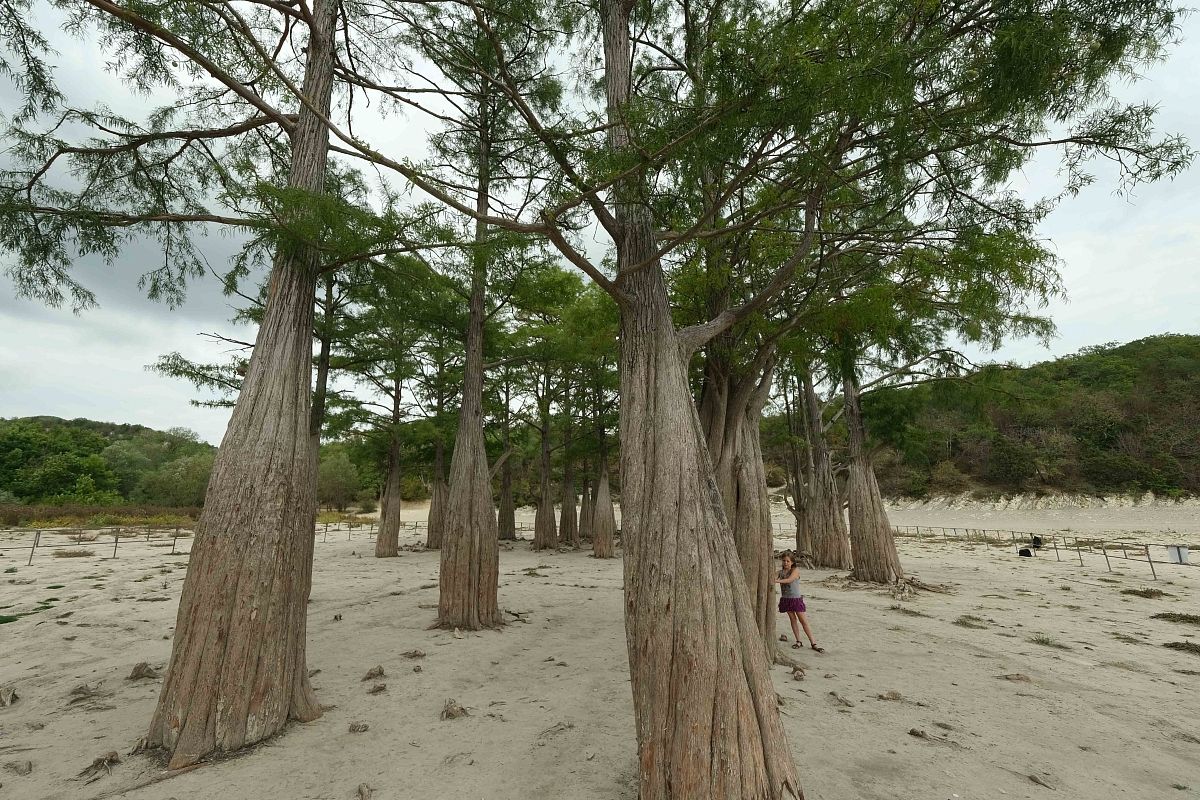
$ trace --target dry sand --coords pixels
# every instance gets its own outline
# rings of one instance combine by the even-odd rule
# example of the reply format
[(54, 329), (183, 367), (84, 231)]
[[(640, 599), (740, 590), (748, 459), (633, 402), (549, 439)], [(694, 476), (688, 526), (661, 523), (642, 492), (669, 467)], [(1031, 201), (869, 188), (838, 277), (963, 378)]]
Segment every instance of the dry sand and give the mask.
[[(427, 630), (437, 598), (437, 552), (405, 552), (397, 559), (375, 560), (365, 536), (317, 543), (307, 653), (321, 701), (336, 706), (315, 723), (296, 725), (263, 746), (147, 787), (128, 789), (160, 773), (159, 762), (127, 754), (149, 722), (160, 680), (126, 680), (136, 663), (165, 664), (186, 559), (147, 544), (122, 546), (120, 558), (53, 558), (39, 553), (32, 568), (10, 551), (0, 565), (0, 614), (27, 610), (52, 597), (49, 608), (0, 627), (0, 687), (16, 687), (20, 700), (0, 712), (0, 797), (24, 800), (118, 796), (140, 800), (353, 799), (360, 784), (372, 786), (376, 800), (496, 799), (635, 800), (635, 756), (622, 620), (620, 560), (596, 561), (581, 552), (530, 553), (523, 542), (501, 552), (501, 606), (524, 617), (498, 632), (460, 634)], [(799, 653), (809, 672), (799, 683), (782, 666), (773, 670), (786, 726), (809, 800), (1021, 798), (1173, 800), (1200, 796), (1200, 656), (1161, 647), (1169, 641), (1200, 641), (1200, 628), (1149, 618), (1162, 610), (1200, 612), (1200, 568), (1163, 566), (1156, 584), (1143, 563), (1119, 562), (1109, 574), (1097, 555), (1085, 564), (1013, 557), (1008, 550), (961, 543), (903, 540), (900, 551), (909, 570), (925, 582), (954, 584), (954, 594), (925, 593), (903, 602), (880, 590), (843, 590), (822, 582), (833, 573), (815, 570), (804, 575), (811, 622), (827, 654)], [(75, 775), (110, 750), (122, 754), (112, 773), (86, 785)], [(1120, 590), (1154, 585), (1170, 594), (1157, 600), (1123, 595)], [(442, 722), (442, 705), (452, 697), (470, 716)], [(85, 682), (100, 694), (78, 700), (70, 692)], [(378, 664), (386, 674), (376, 681), (361, 678)], [(1029, 641), (1047, 636), (1067, 650)], [(28, 776), (6, 768), (32, 762)], [(348, 731), (355, 721), (370, 726), (364, 733)], [(418, 660), (402, 655), (415, 648), (427, 654)]]

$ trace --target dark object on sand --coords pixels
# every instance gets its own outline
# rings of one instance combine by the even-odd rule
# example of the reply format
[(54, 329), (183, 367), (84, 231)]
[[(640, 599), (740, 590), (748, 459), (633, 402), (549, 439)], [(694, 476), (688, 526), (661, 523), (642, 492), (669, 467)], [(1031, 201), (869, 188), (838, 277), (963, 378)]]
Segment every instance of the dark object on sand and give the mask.
[(1019, 557), (1032, 557), (1032, 552), (1030, 548), (1021, 548), (1018, 552)]

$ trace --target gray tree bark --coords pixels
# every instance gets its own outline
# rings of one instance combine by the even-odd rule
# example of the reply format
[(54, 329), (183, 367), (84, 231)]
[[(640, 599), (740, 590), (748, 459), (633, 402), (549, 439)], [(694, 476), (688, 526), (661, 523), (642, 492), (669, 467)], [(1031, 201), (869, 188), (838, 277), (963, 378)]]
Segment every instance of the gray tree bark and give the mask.
[(498, 605), (498, 530), (483, 428), (483, 344), (488, 256), (483, 246), (488, 236), (487, 225), (480, 219), (488, 213), (490, 196), (489, 165), (490, 132), (486, 86), (479, 106), (480, 148), (478, 163), (477, 208), (480, 218), (476, 221), (471, 288), (464, 381), (456, 439), (451, 464), (449, 495), (446, 503), (440, 565), (438, 627), (474, 630), (501, 626), (503, 622)]
[(778, 647), (776, 636), (773, 556), (773, 535), (768, 487), (762, 458), (760, 430), (761, 414), (769, 393), (773, 370), (770, 364), (738, 375), (718, 341), (706, 354), (704, 386), (699, 411), (708, 449), (713, 459), (714, 475), (742, 566), (754, 614), (768, 659), (774, 663)]
[[(322, 713), (307, 676), (305, 641), (316, 511), (317, 437), (311, 430), (313, 314), (320, 255), (314, 247), (300, 243), (279, 246), (273, 261), (264, 313), (246, 376), (214, 464), (179, 605), (171, 658), (145, 742), (170, 751), (169, 768), (186, 767), (213, 753), (231, 751), (267, 739), (291, 720), (311, 721)], [(291, 139), (290, 187), (318, 194), (324, 190), (328, 151), (328, 129), (321, 117), (329, 115), (333, 80), (333, 37), (337, 7), (333, 0), (312, 0), (303, 91), (315, 110), (301, 104)]]
[(430, 504), (427, 520), (427, 529), (426, 548), (431, 549), (439, 549), (442, 543), (445, 526), (445, 512), (448, 496), (448, 490), (445, 474), (444, 442), (438, 440), (435, 445), (434, 473)]
[(593, 513), (592, 486), (588, 466), (585, 462), (583, 483), (581, 489), (581, 499), (578, 530), (579, 540), (584, 541), (591, 541), (593, 537)]
[(615, 538), (616, 530), (615, 511), (610, 492), (607, 464), (602, 462), (601, 470), (597, 480), (596, 496), (592, 520), (592, 532), (593, 558), (616, 558)]
[(561, 542), (573, 548), (579, 548), (581, 544), (576, 504), (577, 500), (574, 478), (574, 467), (570, 451), (572, 439), (571, 408), (568, 402), (564, 408), (565, 419), (563, 455), (562, 507), (560, 516), (559, 537)]
[[(503, 540), (516, 540), (515, 505), (513, 497), (513, 486), (512, 457), (504, 460), (501, 466), (500, 483), (500, 498), (498, 516), (498, 539)], [(511, 443), (509, 403), (511, 399), (509, 386), (506, 382), (504, 396), (503, 429), (505, 452), (511, 452)]]
[(539, 470), (540, 484), (539, 499), (535, 513), (534, 536), (531, 549), (536, 550), (557, 548), (558, 538), (554, 507), (553, 489), (550, 471), (550, 443), (549, 378), (548, 373), (543, 376), (543, 393), (539, 401), (540, 431), (540, 449)]
[(398, 553), (398, 541), (401, 518), (401, 480), (400, 447), (393, 434), (393, 439), (389, 447), (388, 464), (383, 501), (381, 508), (380, 521), (375, 548), (375, 556), (380, 558), (387, 557), (396, 557)]
[(904, 576), (895, 543), (893, 530), (885, 508), (866, 446), (866, 436), (856, 376), (852, 366), (843, 371), (843, 392), (848, 440), (849, 475), (848, 479), (849, 532), (853, 556), (853, 578), (860, 581), (887, 584), (902, 580)]
[(824, 430), (823, 416), (810, 373), (806, 371), (802, 377), (803, 404), (805, 417), (805, 432), (811, 458), (811, 470), (808, 477), (807, 496), (804, 507), (806, 524), (811, 545), (810, 556), (815, 566), (838, 569), (850, 569), (852, 564), (851, 542), (833, 469), (832, 461)]
[[(626, 298), (620, 309), (621, 486), (627, 640), (638, 746), (640, 800), (751, 800), (799, 797), (801, 792), (782, 725), (759, 629), (693, 402), (661, 268), (656, 259), (654, 231), (636, 181), (625, 180), (614, 187), (618, 283)], [(632, 143), (625, 121), (631, 86), (631, 40), (629, 23), (634, 4), (628, 0), (600, 0), (610, 147), (616, 154), (627, 151)]]

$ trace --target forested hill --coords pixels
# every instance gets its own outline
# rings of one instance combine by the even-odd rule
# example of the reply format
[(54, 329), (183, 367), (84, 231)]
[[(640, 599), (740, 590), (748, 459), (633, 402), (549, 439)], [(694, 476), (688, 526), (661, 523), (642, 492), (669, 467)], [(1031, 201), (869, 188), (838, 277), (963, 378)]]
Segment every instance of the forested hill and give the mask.
[(1200, 493), (1200, 336), (1163, 335), (1128, 343), (1087, 348), (1077, 354), (1023, 368), (987, 371), (968, 383), (949, 382), (875, 392), (863, 399), (871, 435), (881, 447), (876, 462), (881, 484), (886, 494), (919, 496), (950, 494), (972, 489), (1005, 492), (1153, 492), (1170, 496)]
[(23, 502), (109, 504), (131, 501), (164, 506), (195, 506), (202, 502), (215, 450), (189, 430), (176, 428), (163, 433), (140, 425), (107, 423), (84, 419), (64, 420), (53, 416), (0, 419), (0, 503)]

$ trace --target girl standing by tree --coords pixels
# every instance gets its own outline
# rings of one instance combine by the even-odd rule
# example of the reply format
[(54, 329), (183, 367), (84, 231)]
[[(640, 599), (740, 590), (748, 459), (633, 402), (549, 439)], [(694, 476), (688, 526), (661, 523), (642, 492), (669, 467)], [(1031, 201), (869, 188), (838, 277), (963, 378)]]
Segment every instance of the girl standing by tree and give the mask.
[(780, 613), (787, 613), (795, 639), (793, 649), (801, 649), (800, 627), (802, 627), (814, 652), (823, 653), (824, 649), (816, 645), (806, 618), (806, 608), (799, 584), (800, 571), (795, 561), (795, 557), (790, 550), (781, 554), (782, 567), (773, 582), (780, 585), (781, 595), (778, 608)]

